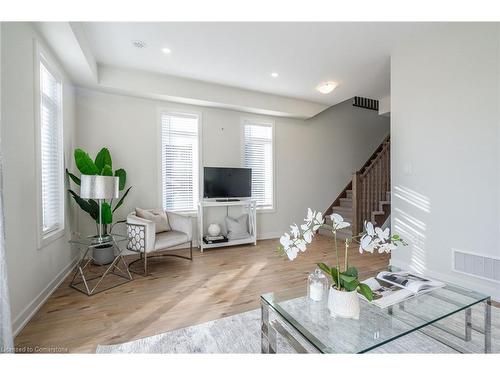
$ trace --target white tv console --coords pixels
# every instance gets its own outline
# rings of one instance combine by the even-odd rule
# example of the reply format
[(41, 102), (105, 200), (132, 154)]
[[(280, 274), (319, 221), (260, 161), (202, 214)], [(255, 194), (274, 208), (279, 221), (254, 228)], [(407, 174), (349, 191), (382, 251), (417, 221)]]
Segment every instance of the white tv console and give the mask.
[[(256, 199), (250, 199), (230, 200), (224, 201), (212, 199), (203, 199), (198, 204), (198, 241), (201, 253), (205, 249), (253, 243), (256, 246), (256, 235), (257, 231), (256, 214)], [(235, 240), (230, 240), (227, 242), (207, 244), (203, 241), (204, 231), (204, 215), (205, 211), (212, 207), (226, 207), (226, 216), (229, 211), (229, 207), (239, 207), (243, 207), (249, 216), (248, 224), (250, 233), (249, 237)]]

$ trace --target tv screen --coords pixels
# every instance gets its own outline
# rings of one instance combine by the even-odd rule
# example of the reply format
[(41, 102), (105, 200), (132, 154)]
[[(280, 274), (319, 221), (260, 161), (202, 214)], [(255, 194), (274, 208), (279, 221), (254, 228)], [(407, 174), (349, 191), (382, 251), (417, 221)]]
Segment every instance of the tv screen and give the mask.
[(204, 198), (244, 198), (251, 197), (251, 182), (252, 172), (251, 168), (234, 168), (212, 167), (204, 167)]

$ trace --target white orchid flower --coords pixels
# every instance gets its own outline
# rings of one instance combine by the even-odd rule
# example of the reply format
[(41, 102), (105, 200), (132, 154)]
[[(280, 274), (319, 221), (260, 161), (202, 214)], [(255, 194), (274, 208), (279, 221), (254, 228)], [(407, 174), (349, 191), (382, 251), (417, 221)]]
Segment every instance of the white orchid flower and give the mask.
[(398, 247), (394, 244), (390, 242), (388, 242), (380, 245), (378, 249), (378, 252), (381, 253), (386, 252), (384, 253), (389, 253), (393, 250), (397, 248)]
[(387, 228), (384, 230), (378, 227), (376, 227), (375, 230), (375, 232), (377, 236), (381, 241), (385, 242), (389, 239), (390, 235), (390, 230), (391, 229)]
[(294, 260), (297, 257), (299, 249), (293, 245), (286, 250), (285, 251), (290, 261)]
[(360, 240), (360, 248), (365, 249), (372, 241), (372, 237), (367, 234), (366, 234), (362, 236)]
[(362, 237), (360, 241), (360, 245), (359, 249), (360, 253), (366, 251), (372, 253), (376, 250), (380, 253), (389, 253), (393, 250), (397, 248), (397, 245), (391, 240), (389, 227), (384, 230), (378, 227), (374, 227), (372, 223), (365, 221), (365, 229), (366, 233)]
[(299, 239), (295, 241), (295, 246), (302, 252), (304, 252), (306, 249), (307, 244), (305, 240)]
[(367, 234), (372, 237), (376, 235), (375, 230), (374, 232), (374, 227), (372, 223), (368, 221), (365, 221), (365, 229)]
[(305, 223), (308, 227), (312, 227), (312, 231), (317, 231), (321, 226), (324, 222), (324, 220), (321, 212), (317, 212), (312, 210), (308, 207), (307, 217), (304, 219)]
[(290, 260), (294, 260), (297, 256), (299, 249), (294, 245), (294, 241), (291, 239), (289, 234), (285, 233), (284, 235), (280, 237), (280, 242), (283, 247), (284, 250)]
[(316, 212), (311, 210), (311, 208), (308, 208), (307, 215), (307, 216), (304, 220), (308, 226), (310, 226), (315, 218)]
[[(322, 212), (314, 211), (309, 207), (307, 211), (307, 216), (304, 220), (304, 223), (299, 226), (295, 223), (290, 226), (290, 232), (283, 234), (280, 238), (281, 249), (284, 251), (289, 259), (293, 260), (297, 257), (299, 252), (305, 252), (308, 246), (312, 241), (316, 232), (324, 223), (324, 219)], [(407, 245), (398, 235), (391, 237), (389, 227), (384, 230), (378, 227), (375, 227), (370, 221), (364, 221), (365, 232), (359, 241), (359, 253), (366, 251), (372, 253), (376, 250), (380, 253), (388, 253), (397, 248), (398, 244)], [(344, 221), (344, 217), (334, 212), (330, 217), (332, 224), (333, 231), (349, 227), (350, 223)], [(346, 253), (347, 255), (348, 244), (359, 236), (355, 236), (346, 242)]]
[(364, 234), (360, 241), (360, 245), (359, 252), (361, 253), (364, 251), (372, 253), (375, 249), (376, 245), (377, 245), (379, 240), (375, 239), (371, 236), (367, 234)]
[(291, 234), (296, 238), (300, 235), (300, 232), (298, 226), (295, 224), (294, 224), (290, 226), (291, 230)]
[(290, 247), (291, 242), (290, 235), (287, 233), (286, 233), (280, 237), (280, 243), (283, 247), (286, 252)]
[(342, 216), (336, 213), (334, 213), (330, 215), (330, 219), (331, 219), (333, 224), (332, 225), (335, 230), (338, 230), (349, 227), (351, 225), (347, 222), (345, 222)]
[(317, 231), (321, 226), (324, 222), (324, 220), (321, 212), (317, 212), (315, 215), (314, 222), (312, 230), (315, 231)]
[(314, 236), (314, 234), (310, 227), (306, 224), (302, 224), (301, 227), (302, 231), (303, 229), (303, 234), (302, 234), (305, 241), (309, 244), (311, 243)]

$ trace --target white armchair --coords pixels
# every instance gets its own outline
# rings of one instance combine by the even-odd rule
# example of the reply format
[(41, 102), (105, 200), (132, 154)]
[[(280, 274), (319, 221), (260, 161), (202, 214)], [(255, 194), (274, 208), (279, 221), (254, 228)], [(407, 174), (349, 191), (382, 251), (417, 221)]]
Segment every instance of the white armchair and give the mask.
[[(172, 230), (170, 231), (155, 233), (155, 222), (136, 216), (135, 212), (131, 213), (127, 216), (127, 235), (130, 238), (126, 249), (140, 253), (140, 258), (130, 263), (129, 268), (132, 264), (144, 259), (144, 275), (147, 276), (147, 266), (148, 258), (155, 256), (175, 256), (185, 259), (192, 260), (192, 223), (191, 218), (182, 215), (167, 211), (168, 220)], [(189, 243), (189, 257), (175, 254), (166, 254), (163, 252), (174, 250), (172, 247)], [(130, 269), (132, 272), (136, 272)]]

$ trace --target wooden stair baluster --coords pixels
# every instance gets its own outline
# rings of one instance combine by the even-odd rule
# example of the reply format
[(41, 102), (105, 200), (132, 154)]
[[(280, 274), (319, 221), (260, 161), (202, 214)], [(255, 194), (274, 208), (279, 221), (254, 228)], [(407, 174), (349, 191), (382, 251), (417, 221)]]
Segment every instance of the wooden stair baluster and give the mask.
[(353, 219), (352, 224), (352, 234), (357, 235), (360, 231), (359, 220), (360, 214), (362, 207), (362, 189), (360, 177), (360, 173), (356, 171), (353, 175), (352, 184), (352, 215)]
[(363, 186), (363, 195), (361, 199), (363, 203), (363, 212), (361, 213), (361, 217), (357, 221), (363, 223), (365, 217), (367, 212), (368, 212), (368, 201), (366, 198), (368, 195), (368, 181), (362, 175), (360, 176)]

